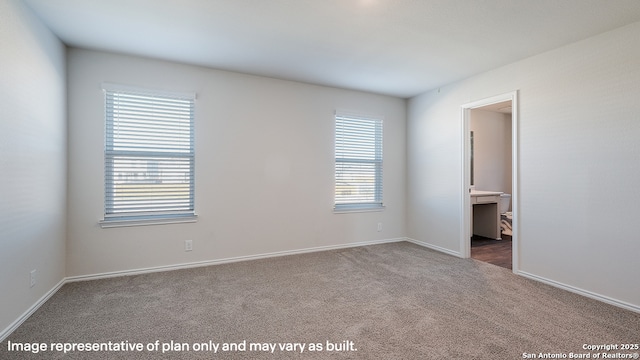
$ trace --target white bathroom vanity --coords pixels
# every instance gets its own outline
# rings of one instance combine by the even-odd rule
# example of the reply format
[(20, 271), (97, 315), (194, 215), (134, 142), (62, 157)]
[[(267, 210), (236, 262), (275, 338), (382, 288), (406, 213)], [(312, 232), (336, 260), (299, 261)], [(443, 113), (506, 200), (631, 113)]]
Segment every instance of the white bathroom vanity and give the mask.
[(472, 189), (470, 193), (471, 215), (471, 234), (481, 236), (498, 240), (502, 240), (501, 235), (501, 228), (500, 224), (501, 218), (499, 202), (502, 192), (492, 191), (484, 191)]

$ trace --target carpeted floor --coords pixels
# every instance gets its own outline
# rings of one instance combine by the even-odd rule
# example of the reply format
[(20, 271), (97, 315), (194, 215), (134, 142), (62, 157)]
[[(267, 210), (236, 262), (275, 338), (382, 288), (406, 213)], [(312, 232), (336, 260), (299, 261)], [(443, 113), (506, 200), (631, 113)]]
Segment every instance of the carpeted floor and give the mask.
[[(0, 345), (0, 359), (326, 359), (523, 359), (526, 352), (561, 354), (595, 352), (582, 349), (584, 344), (620, 344), (640, 342), (640, 315), (514, 275), (507, 269), (470, 259), (459, 259), (405, 242), (401, 242), (142, 275), (67, 284)], [(111, 341), (111, 351), (51, 351), (51, 343), (86, 344), (108, 347)], [(46, 344), (47, 350), (36, 353), (24, 351), (8, 351), (9, 341), (14, 345)], [(114, 351), (123, 342), (144, 347), (142, 351)], [(303, 343), (304, 352), (298, 347), (287, 348), (287, 343)], [(224, 342), (237, 347), (222, 351)], [(163, 353), (162, 347), (170, 347), (173, 340), (175, 347)], [(218, 344), (217, 352), (206, 348)], [(639, 351), (616, 350), (625, 354)]]

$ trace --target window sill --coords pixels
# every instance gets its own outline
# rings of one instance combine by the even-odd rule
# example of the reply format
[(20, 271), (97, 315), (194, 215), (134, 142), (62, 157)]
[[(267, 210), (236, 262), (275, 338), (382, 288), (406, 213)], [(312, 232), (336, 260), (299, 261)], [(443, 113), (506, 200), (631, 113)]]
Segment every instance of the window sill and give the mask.
[(192, 223), (197, 222), (197, 216), (196, 214), (188, 216), (165, 217), (159, 218), (147, 218), (113, 219), (104, 219), (99, 221), (100, 228), (132, 227), (135, 226), (162, 225), (169, 224), (188, 223)]
[(354, 213), (367, 212), (375, 212), (384, 211), (386, 207), (384, 206), (372, 206), (368, 207), (364, 206), (366, 207), (352, 207), (334, 208), (333, 213), (336, 214)]

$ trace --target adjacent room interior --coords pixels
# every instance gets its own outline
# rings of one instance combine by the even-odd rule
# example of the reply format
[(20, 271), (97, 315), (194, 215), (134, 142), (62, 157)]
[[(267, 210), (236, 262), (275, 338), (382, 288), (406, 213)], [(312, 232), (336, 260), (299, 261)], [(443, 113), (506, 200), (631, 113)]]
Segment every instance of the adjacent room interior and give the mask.
[[(640, 166), (640, 2), (634, 0), (500, 1), (330, 1), (146, 1), (0, 0), (0, 300), (0, 351), (7, 351), (7, 342), (135, 341), (175, 340), (193, 328), (193, 340), (243, 341), (319, 343), (369, 358), (487, 358), (534, 352), (579, 352), (583, 343), (637, 342), (640, 329), (640, 243), (637, 230)], [(454, 347), (461, 333), (475, 346)], [(34, 353), (14, 351), (0, 354), (15, 359)], [(470, 190), (492, 192), (473, 197)]]
[(518, 168), (513, 166), (513, 148), (517, 149), (518, 145), (513, 136), (513, 108), (512, 101), (504, 101), (475, 108), (470, 110), (469, 125), (470, 132), (469, 147), (470, 151), (469, 160), (471, 207), (471, 258), (483, 261), (509, 269), (513, 268), (512, 260), (513, 224), (512, 200), (513, 187), (513, 168)]

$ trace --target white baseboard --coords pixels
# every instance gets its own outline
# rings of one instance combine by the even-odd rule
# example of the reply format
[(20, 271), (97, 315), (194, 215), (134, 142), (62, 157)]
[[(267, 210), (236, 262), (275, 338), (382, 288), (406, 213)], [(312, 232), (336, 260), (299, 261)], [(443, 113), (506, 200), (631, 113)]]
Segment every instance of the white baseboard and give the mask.
[(413, 243), (417, 245), (425, 247), (436, 251), (445, 253), (454, 256), (458, 257), (463, 258), (462, 254), (459, 252), (455, 251), (445, 248), (431, 244), (418, 240), (410, 238), (405, 238), (406, 241)]
[(58, 283), (16, 320), (0, 333), (0, 342), (2, 342), (39, 308), (65, 284), (73, 282), (93, 280), (124, 276), (137, 275), (158, 272), (200, 267), (221, 264), (253, 260), (307, 253), (356, 247), (388, 243), (405, 241), (405, 238), (393, 238), (391, 239), (386, 239), (335, 245), (323, 246), (293, 250), (284, 251), (237, 257), (214, 260), (153, 267), (86, 275), (66, 277)]
[(208, 266), (245, 261), (261, 259), (284, 256), (324, 251), (364, 246), (388, 243), (405, 241), (407, 238), (393, 238), (391, 239), (386, 239), (344, 244), (323, 246), (293, 250), (289, 250), (276, 252), (220, 259), (186, 263), (163, 266), (152, 267), (102, 273), (67, 277), (66, 282), (84, 281), (123, 276), (137, 275), (150, 273)]
[[(515, 270), (514, 274), (522, 276), (537, 281), (571, 292), (590, 298), (612, 305), (635, 312), (640, 313), (640, 306), (628, 303), (595, 293), (559, 282), (522, 271)], [(463, 257), (461, 253), (410, 238), (406, 238), (406, 241), (454, 256)]]
[[(136, 275), (157, 272), (184, 269), (244, 261), (324, 251), (405, 241), (457, 257), (462, 257), (461, 253), (410, 238), (393, 238), (386, 239), (316, 247), (236, 257), (214, 260), (145, 268), (86, 275), (67, 277), (63, 279), (44, 295), (17, 319), (0, 333), (0, 342), (2, 342), (64, 285), (70, 282), (94, 280), (114, 277)], [(517, 274), (538, 281), (619, 307), (640, 313), (640, 306), (634, 305), (574, 287), (518, 270)]]
[(34, 304), (28, 309), (17, 319), (0, 333), (0, 342), (2, 342), (25, 321), (37, 310), (52, 296), (66, 283), (66, 279), (67, 278), (63, 279), (45, 294)]
[(640, 306), (628, 303), (582, 289), (549, 279), (529, 273), (522, 271), (515, 271), (514, 273), (521, 276), (537, 281), (571, 292), (590, 298), (612, 305), (635, 312), (640, 313)]

